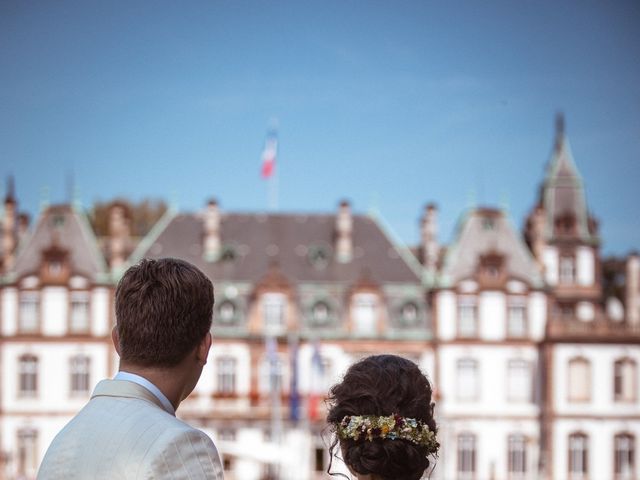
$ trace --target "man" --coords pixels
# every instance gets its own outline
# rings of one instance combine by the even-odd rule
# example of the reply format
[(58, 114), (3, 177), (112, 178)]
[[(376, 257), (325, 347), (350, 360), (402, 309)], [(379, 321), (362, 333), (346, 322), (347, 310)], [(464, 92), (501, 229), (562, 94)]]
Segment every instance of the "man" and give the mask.
[(223, 480), (220, 460), (214, 444), (207, 435), (176, 418), (175, 411), (179, 405), (194, 389), (206, 362), (212, 340), (210, 332), (214, 300), (212, 284), (204, 274), (191, 264), (180, 260), (168, 259), (145, 260), (127, 270), (117, 287), (115, 301), (116, 325), (112, 332), (112, 339), (120, 358), (119, 372), (113, 380), (104, 380), (98, 383), (89, 402), (60, 432), (49, 447), (38, 474), (38, 480), (106, 479), (120, 480), (157, 479), (206, 479)]

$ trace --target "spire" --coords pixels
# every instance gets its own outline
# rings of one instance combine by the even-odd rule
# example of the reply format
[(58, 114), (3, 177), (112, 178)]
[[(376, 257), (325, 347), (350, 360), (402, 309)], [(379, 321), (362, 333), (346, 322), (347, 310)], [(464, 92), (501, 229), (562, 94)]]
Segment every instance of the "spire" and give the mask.
[(565, 129), (565, 122), (564, 115), (561, 111), (556, 114), (556, 123), (555, 121), (556, 128), (556, 132), (555, 147), (556, 151), (560, 150), (564, 139)]
[(590, 239), (591, 235), (588, 224), (589, 215), (588, 215), (582, 179), (574, 161), (569, 142), (566, 135), (566, 129), (564, 115), (560, 112), (556, 115), (555, 124), (555, 137), (553, 150), (547, 168), (547, 172), (542, 191), (542, 202), (546, 216), (546, 225), (545, 229), (547, 238), (554, 238), (558, 235), (576, 237), (586, 241)]
[(5, 203), (11, 203), (15, 204), (16, 203), (15, 194), (15, 186), (14, 179), (13, 175), (9, 175), (7, 178), (7, 193), (5, 199)]

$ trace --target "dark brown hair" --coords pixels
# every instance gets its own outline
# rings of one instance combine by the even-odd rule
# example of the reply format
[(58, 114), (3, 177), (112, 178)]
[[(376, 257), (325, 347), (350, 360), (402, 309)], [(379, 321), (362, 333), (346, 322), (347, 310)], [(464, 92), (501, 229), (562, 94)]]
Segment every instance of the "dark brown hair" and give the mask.
[[(428, 380), (416, 364), (404, 358), (393, 355), (379, 355), (368, 357), (352, 365), (347, 371), (342, 382), (331, 388), (328, 401), (330, 406), (327, 418), (329, 424), (337, 426), (345, 416), (363, 415), (386, 416), (397, 414), (403, 417), (416, 419), (427, 425), (431, 431), (436, 432), (436, 424), (433, 417), (432, 389)], [(430, 453), (426, 447), (402, 439), (376, 438), (371, 441), (367, 440), (340, 439), (336, 438), (330, 448), (332, 457), (338, 444), (341, 448), (345, 463), (357, 474), (371, 474), (383, 480), (419, 480), (431, 464), (427, 458)]]
[(154, 260), (145, 259), (127, 270), (116, 288), (115, 307), (121, 360), (142, 366), (173, 367), (184, 359), (202, 340), (211, 327), (214, 299), (212, 282), (197, 268), (186, 261), (170, 258)]

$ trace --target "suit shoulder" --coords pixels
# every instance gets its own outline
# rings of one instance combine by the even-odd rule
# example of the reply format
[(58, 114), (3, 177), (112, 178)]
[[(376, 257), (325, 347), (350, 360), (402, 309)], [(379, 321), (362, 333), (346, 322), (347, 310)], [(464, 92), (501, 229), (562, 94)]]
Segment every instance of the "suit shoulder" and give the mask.
[(203, 479), (223, 480), (222, 466), (218, 452), (211, 438), (203, 432), (176, 418), (173, 426), (166, 429), (154, 442), (141, 465), (141, 470), (137, 478)]

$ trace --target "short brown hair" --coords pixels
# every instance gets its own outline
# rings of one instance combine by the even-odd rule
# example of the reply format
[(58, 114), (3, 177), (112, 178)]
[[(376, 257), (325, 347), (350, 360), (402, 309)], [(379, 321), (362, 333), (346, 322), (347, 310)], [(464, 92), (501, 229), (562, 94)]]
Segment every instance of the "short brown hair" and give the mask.
[(211, 328), (214, 299), (213, 286), (210, 280), (195, 266), (182, 260), (170, 258), (156, 260), (145, 259), (127, 270), (116, 288), (115, 307), (121, 360), (138, 365), (147, 366), (172, 367), (181, 362), (199, 343)]

